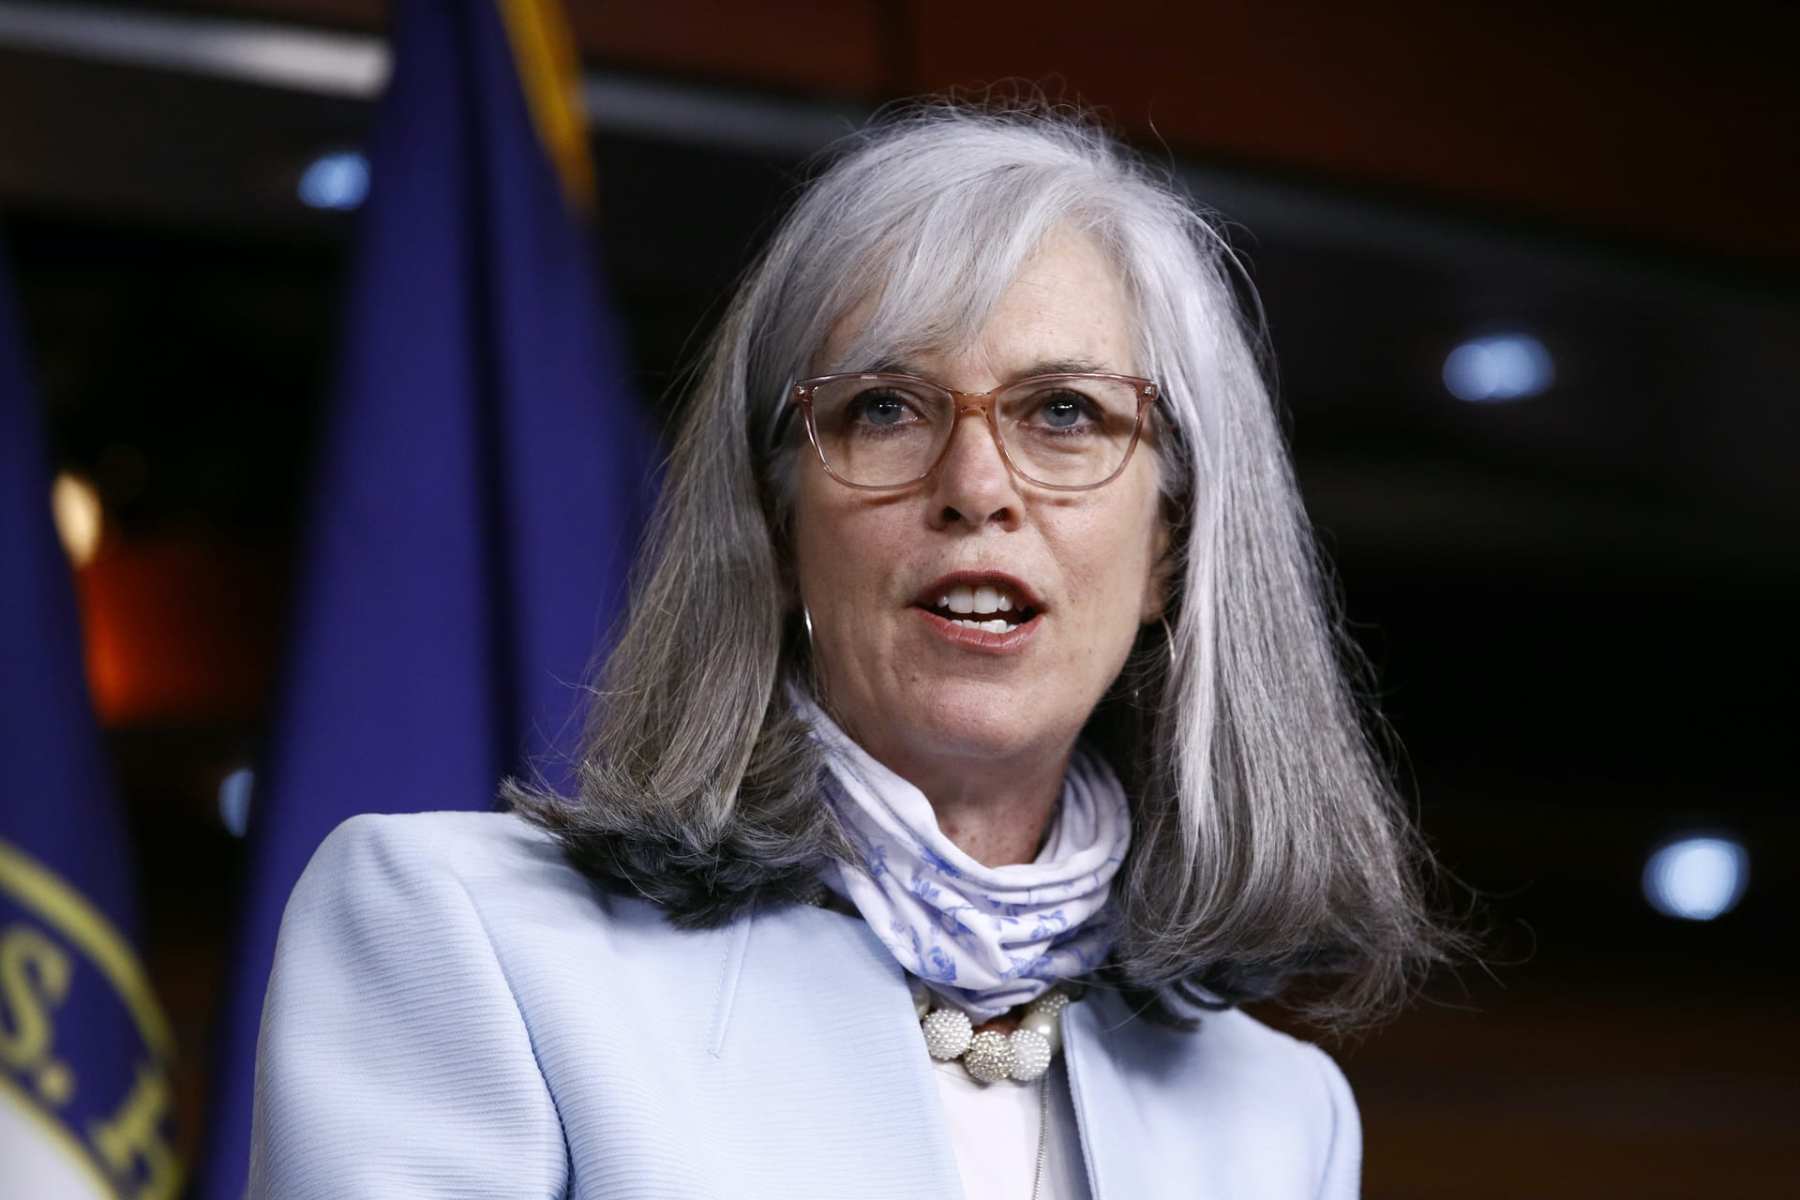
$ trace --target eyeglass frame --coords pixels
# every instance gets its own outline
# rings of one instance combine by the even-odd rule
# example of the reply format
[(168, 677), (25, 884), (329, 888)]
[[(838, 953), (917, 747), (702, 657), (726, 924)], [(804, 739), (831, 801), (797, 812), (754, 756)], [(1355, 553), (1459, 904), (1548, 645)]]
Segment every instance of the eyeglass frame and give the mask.
[[(955, 439), (955, 427), (962, 417), (975, 412), (984, 415), (993, 442), (1009, 472), (1036, 487), (1054, 491), (1075, 492), (1098, 489), (1117, 479), (1129, 464), (1143, 433), (1145, 414), (1162, 395), (1160, 385), (1147, 378), (1103, 372), (1056, 372), (1019, 378), (984, 393), (958, 391), (916, 375), (888, 372), (839, 372), (795, 382), (783, 409), (800, 408), (807, 434), (822, 467), (835, 482), (861, 491), (890, 491), (910, 487), (927, 479), (941, 466)], [(1070, 380), (1105, 380), (1132, 384), (1138, 400), (1132, 436), (1120, 461), (1110, 474), (1094, 483), (1076, 485), (1047, 483), (1020, 469), (1010, 457), (998, 426), (996, 398), (999, 394), (1027, 384)], [(842, 477), (832, 466), (818, 438), (812, 400), (818, 387), (846, 379), (884, 380), (922, 386), (950, 397), (953, 408), (949, 434), (929, 466), (916, 477), (891, 484), (859, 484)]]

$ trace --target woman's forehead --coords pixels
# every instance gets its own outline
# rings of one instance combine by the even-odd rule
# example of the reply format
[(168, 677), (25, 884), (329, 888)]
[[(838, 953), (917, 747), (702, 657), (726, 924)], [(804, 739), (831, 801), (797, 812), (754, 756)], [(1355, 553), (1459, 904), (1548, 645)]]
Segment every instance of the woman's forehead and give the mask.
[(916, 286), (916, 280), (889, 277), (879, 289), (866, 292), (833, 325), (809, 365), (811, 375), (854, 370), (893, 370), (923, 375), (947, 369), (990, 373), (996, 378), (1079, 370), (1133, 373), (1136, 366), (1136, 314), (1119, 272), (1092, 237), (1060, 229), (1044, 239), (1015, 271), (1005, 278), (967, 281), (989, 295)]

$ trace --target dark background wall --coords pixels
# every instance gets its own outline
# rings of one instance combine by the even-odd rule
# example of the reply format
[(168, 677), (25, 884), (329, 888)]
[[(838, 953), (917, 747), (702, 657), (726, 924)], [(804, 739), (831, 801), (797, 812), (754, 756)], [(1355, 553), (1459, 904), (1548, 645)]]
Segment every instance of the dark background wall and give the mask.
[[(1266, 304), (1302, 486), (1339, 572), (1351, 627), (1372, 658), (1422, 825), (1450, 868), (1482, 896), (1488, 962), (1431, 981), (1424, 1002), (1392, 1025), (1338, 1050), (1364, 1107), (1370, 1196), (1774, 1195), (1799, 1180), (1800, 1048), (1791, 953), (1797, 887), (1791, 686), (1800, 543), (1800, 185), (1792, 7), (1730, 0), (1699, 10), (1616, 4), (1269, 4), (955, 5), (931, 0), (570, 5), (590, 71), (606, 273), (646, 403), (667, 414), (672, 381), (816, 148), (885, 99), (1018, 76), (1106, 109), (1118, 126), (1228, 218)], [(370, 109), (355, 82), (303, 86), (190, 54), (208, 31), (336, 35), (344, 62), (376, 45), (383, 6), (364, 0), (239, 0), (123, 6), (0, 4), (0, 219), (62, 468), (96, 485), (107, 534), (80, 576), (92, 677), (144, 853), (152, 969), (183, 1038), (183, 1108), (194, 1133), (239, 852), (219, 809), (220, 781), (255, 757), (280, 644), (294, 527), (330, 357), (349, 217), (300, 205), (295, 183), (316, 155), (357, 145)], [(1729, 833), (1749, 851), (1749, 885), (1735, 909), (1708, 923), (1672, 920), (1645, 902), (1645, 859), (1664, 839), (1690, 831)], [(1549, 390), (1511, 404), (1465, 404), (1444, 388), (1444, 358), (1466, 337), (1514, 329), (1538, 337), (1556, 365)], [(51, 9), (94, 16), (108, 35), (56, 40), (26, 20)]]

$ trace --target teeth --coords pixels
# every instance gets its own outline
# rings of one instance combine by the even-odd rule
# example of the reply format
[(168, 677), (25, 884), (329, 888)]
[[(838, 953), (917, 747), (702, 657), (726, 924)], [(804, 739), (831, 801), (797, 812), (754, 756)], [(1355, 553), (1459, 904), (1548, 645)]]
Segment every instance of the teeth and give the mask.
[(991, 585), (982, 585), (978, 587), (956, 586), (940, 597), (939, 607), (957, 614), (988, 614), (1011, 611), (1015, 606), (1013, 598), (1006, 591)]
[(993, 633), (1004, 633), (1013, 628), (1008, 622), (1002, 619), (979, 621), (963, 619), (954, 619), (952, 623), (965, 628)]

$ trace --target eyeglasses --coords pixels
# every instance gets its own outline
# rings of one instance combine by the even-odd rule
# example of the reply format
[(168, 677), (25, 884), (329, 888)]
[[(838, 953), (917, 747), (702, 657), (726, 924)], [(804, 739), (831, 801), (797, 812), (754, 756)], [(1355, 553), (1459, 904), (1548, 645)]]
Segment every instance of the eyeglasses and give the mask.
[(802, 410), (808, 435), (826, 471), (841, 484), (860, 489), (891, 489), (919, 482), (935, 471), (949, 448), (957, 421), (966, 413), (983, 414), (1004, 461), (1014, 474), (1038, 486), (1061, 491), (1087, 490), (1109, 483), (1123, 471), (1141, 435), (1145, 412), (1161, 393), (1154, 381), (1130, 376), (1094, 373), (1033, 375), (986, 393), (962, 393), (908, 374), (845, 373), (806, 379), (796, 385), (788, 403)]

